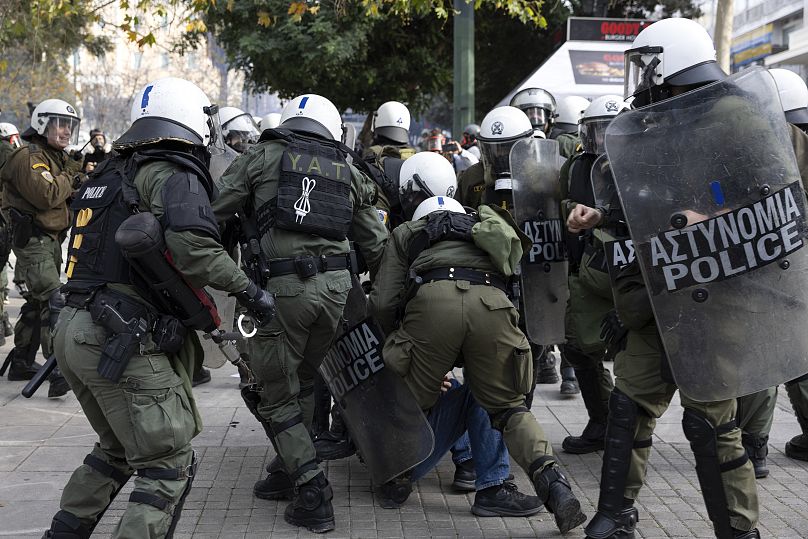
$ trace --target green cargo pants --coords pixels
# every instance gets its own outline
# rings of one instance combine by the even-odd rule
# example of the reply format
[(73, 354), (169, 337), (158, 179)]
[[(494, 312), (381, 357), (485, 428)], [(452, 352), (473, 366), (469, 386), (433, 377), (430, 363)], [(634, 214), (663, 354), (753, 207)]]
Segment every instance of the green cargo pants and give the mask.
[[(431, 408), (439, 397), (442, 379), (462, 354), (464, 361), (464, 377), (476, 400), (493, 418), (494, 426), (502, 430), (505, 443), (513, 459), (527, 472), (539, 458), (552, 455), (551, 445), (536, 419), (526, 408), (510, 416), (505, 425), (497, 424), (496, 415), (525, 406), (525, 396), (532, 384), (532, 363), (529, 343), (518, 327), (518, 314), (511, 301), (497, 288), (481, 285), (472, 285), (467, 281), (438, 281), (422, 285), (413, 299), (408, 302), (401, 326), (386, 338), (383, 355), (386, 363), (405, 380), (423, 410)], [(542, 470), (554, 461), (549, 460), (534, 471)]]
[[(652, 323), (640, 330), (629, 332), (626, 349), (617, 355), (614, 368), (616, 380), (615, 387), (632, 399), (640, 408), (634, 441), (651, 439), (657, 419), (666, 411), (677, 389), (676, 385), (664, 381), (661, 375), (662, 356), (656, 326)], [(732, 527), (741, 530), (752, 530), (757, 524), (759, 516), (757, 491), (752, 463), (748, 461), (741, 466), (722, 473), (722, 481), (727, 501)], [(681, 406), (697, 411), (708, 419), (713, 426), (725, 425), (736, 418), (736, 399), (711, 402), (697, 402), (680, 393)], [(625, 498), (636, 499), (643, 484), (651, 447), (634, 448), (625, 493)], [(738, 427), (717, 435), (717, 450), (719, 462), (723, 464), (742, 457), (745, 453), (741, 440), (741, 431)]]
[(347, 269), (318, 274), (302, 281), (296, 274), (270, 278), (266, 289), (276, 296), (277, 315), (268, 326), (259, 328), (251, 343), (251, 367), (262, 388), (258, 414), (273, 427), (275, 448), (287, 471), (299, 485), (308, 482), (320, 472), (314, 447), (309, 433), (314, 411), (314, 373), (334, 340), (351, 285), (350, 275)]
[(118, 383), (114, 383), (99, 376), (96, 370), (103, 345), (108, 335), (105, 329), (93, 323), (88, 311), (65, 306), (57, 323), (54, 344), (59, 366), (74, 392), (88, 420), (100, 439), (90, 454), (111, 467), (111, 473), (105, 474), (87, 463), (81, 465), (73, 473), (62, 494), (60, 508), (77, 516), (84, 525), (93, 526), (98, 515), (104, 511), (114, 495), (132, 472), (157, 469), (166, 472), (176, 471), (177, 479), (155, 479), (138, 475), (135, 480), (134, 491), (163, 500), (166, 506), (162, 509), (148, 503), (130, 501), (113, 534), (117, 538), (164, 538), (172, 520), (174, 505), (179, 501), (187, 483), (187, 471), (192, 462), (191, 440), (195, 434), (195, 422), (191, 404), (180, 377), (176, 374), (168, 357), (156, 351), (149, 353), (151, 346), (145, 348), (146, 354), (133, 356)]
[(737, 398), (737, 418), (738, 424), (743, 432), (760, 438), (768, 438), (773, 423), (773, 419), (777, 398), (778, 389), (777, 386)]
[[(41, 343), (44, 357), (49, 357), (52, 352), (52, 341), (50, 336), (48, 300), (52, 292), (61, 286), (60, 276), (62, 263), (61, 243), (47, 235), (32, 237), (24, 248), (12, 248), (17, 259), (14, 270), (14, 282), (20, 287), (23, 282), (27, 293), (22, 294), (27, 304), (20, 309), (22, 314), (29, 312), (28, 316), (20, 316), (14, 328), (14, 341), (15, 349), (23, 351), (28, 349), (33, 339), (33, 332), (39, 330), (41, 337)], [(31, 319), (39, 314), (40, 323), (38, 327)]]

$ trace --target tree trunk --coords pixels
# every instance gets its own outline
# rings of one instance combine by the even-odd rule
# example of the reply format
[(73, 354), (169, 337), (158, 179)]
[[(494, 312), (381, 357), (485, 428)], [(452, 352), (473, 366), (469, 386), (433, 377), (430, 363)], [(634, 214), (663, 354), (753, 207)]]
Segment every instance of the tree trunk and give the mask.
[(734, 16), (734, 0), (717, 0), (714, 37), (718, 64), (728, 75), (730, 72), (730, 51), (732, 39)]

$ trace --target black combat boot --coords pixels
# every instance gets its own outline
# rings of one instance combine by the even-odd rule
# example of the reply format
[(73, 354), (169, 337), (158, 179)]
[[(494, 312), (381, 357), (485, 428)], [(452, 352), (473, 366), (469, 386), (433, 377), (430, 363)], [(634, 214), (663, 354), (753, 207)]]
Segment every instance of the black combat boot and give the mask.
[(64, 510), (60, 510), (53, 518), (50, 529), (46, 530), (41, 539), (89, 539), (91, 536), (91, 530), (85, 525), (73, 514)]
[(318, 459), (325, 461), (336, 460), (349, 457), (355, 453), (356, 449), (350, 438), (341, 414), (335, 406), (332, 412), (333, 416), (329, 430), (319, 435), (314, 441), (314, 445)]
[(559, 377), (556, 368), (556, 362), (554, 357), (550, 352), (550, 347), (546, 347), (530, 343), (532, 352), (534, 359), (534, 369), (536, 373), (536, 384), (554, 384), (559, 382)]
[(376, 488), (379, 505), (383, 508), (388, 509), (398, 509), (407, 500), (412, 491), (412, 483), (408, 475), (405, 474), (390, 481)]
[(539, 512), (542, 505), (538, 497), (526, 495), (520, 492), (515, 484), (510, 482), (504, 482), (503, 484), (490, 487), (477, 492), (471, 510), (473, 514), (484, 517), (505, 516), (530, 516)]
[(586, 527), (587, 539), (634, 539), (636, 527), (639, 520), (638, 510), (633, 506), (634, 501), (630, 499), (624, 498), (623, 503), (623, 509), (612, 514), (608, 515), (600, 510)]
[(61, 373), (61, 372), (57, 366), (52, 372), (49, 378), (50, 383), (48, 393), (48, 398), (57, 398), (65, 395), (72, 389)]
[(562, 443), (562, 447), (565, 452), (575, 454), (586, 454), (598, 451), (604, 449), (604, 439), (606, 428), (606, 424), (596, 422), (590, 419), (580, 436), (567, 436)]
[(786, 456), (790, 458), (804, 461), (808, 461), (808, 434), (801, 434), (794, 437), (788, 442), (786, 443), (785, 450)]
[(303, 527), (315, 533), (323, 533), (335, 529), (334, 513), (332, 504), (333, 492), (324, 474), (320, 472), (311, 480), (297, 487), (294, 499), (285, 509), (284, 517), (286, 522), (295, 526)]
[(768, 445), (767, 447), (768, 435), (755, 435), (744, 432), (742, 435), (742, 443), (754, 467), (755, 477), (759, 479), (767, 477), (770, 473), (767, 464)]
[(475, 491), (476, 473), (473, 459), (455, 464), (455, 471), (452, 485), (456, 490), (463, 491)]
[[(541, 472), (531, 473), (533, 483), (540, 501), (554, 517), (557, 526), (561, 533), (565, 533), (582, 524), (587, 520), (580, 508), (580, 503), (572, 491), (568, 481), (557, 465), (554, 463), (544, 468)], [(547, 461), (546, 457), (533, 464), (532, 468), (538, 468)]]
[(193, 373), (192, 382), (192, 387), (194, 387), (207, 383), (211, 381), (211, 375), (209, 370), (203, 367), (200, 367), (199, 370)]
[(14, 332), (13, 331), (13, 327), (10, 323), (8, 313), (4, 311), (2, 316), (3, 336), (8, 337), (13, 336)]
[(579, 394), (580, 390), (574, 368), (570, 367), (565, 367), (561, 369), (562, 381), (560, 387), (560, 394), (570, 396)]
[(286, 471), (280, 458), (276, 456), (267, 466), (268, 477), (265, 479), (257, 481), (254, 486), (254, 495), (258, 498), (268, 500), (292, 500), (294, 497), (294, 483)]
[(16, 348), (12, 348), (5, 360), (10, 362), (8, 373), (8, 381), (24, 381), (31, 380), (38, 370), (41, 365), (34, 363), (29, 364), (26, 359), (19, 354)]

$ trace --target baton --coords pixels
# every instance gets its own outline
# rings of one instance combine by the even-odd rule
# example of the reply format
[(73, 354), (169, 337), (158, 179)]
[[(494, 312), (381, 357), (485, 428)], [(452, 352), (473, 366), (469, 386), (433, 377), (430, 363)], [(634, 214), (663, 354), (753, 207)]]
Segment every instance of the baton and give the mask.
[(37, 372), (34, 376), (25, 386), (20, 393), (26, 398), (31, 398), (50, 375), (57, 366), (56, 358), (55, 355), (51, 355), (42, 367)]

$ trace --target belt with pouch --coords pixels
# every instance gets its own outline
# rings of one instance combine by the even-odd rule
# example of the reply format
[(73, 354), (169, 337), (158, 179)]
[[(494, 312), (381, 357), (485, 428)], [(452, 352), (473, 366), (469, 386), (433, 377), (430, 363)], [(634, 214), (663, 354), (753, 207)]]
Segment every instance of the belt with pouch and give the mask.
[(500, 274), (467, 268), (462, 268), (450, 267), (448, 268), (442, 268), (432, 269), (416, 276), (415, 281), (418, 285), (436, 281), (467, 281), (473, 285), (493, 286), (507, 294), (507, 284), (505, 279)]
[(320, 273), (347, 269), (355, 272), (356, 265), (355, 252), (352, 251), (346, 254), (326, 256), (313, 256), (315, 255), (297, 257), (293, 259), (281, 259), (271, 260), (269, 263), (270, 278), (283, 275), (296, 274), (302, 279), (308, 278)]

